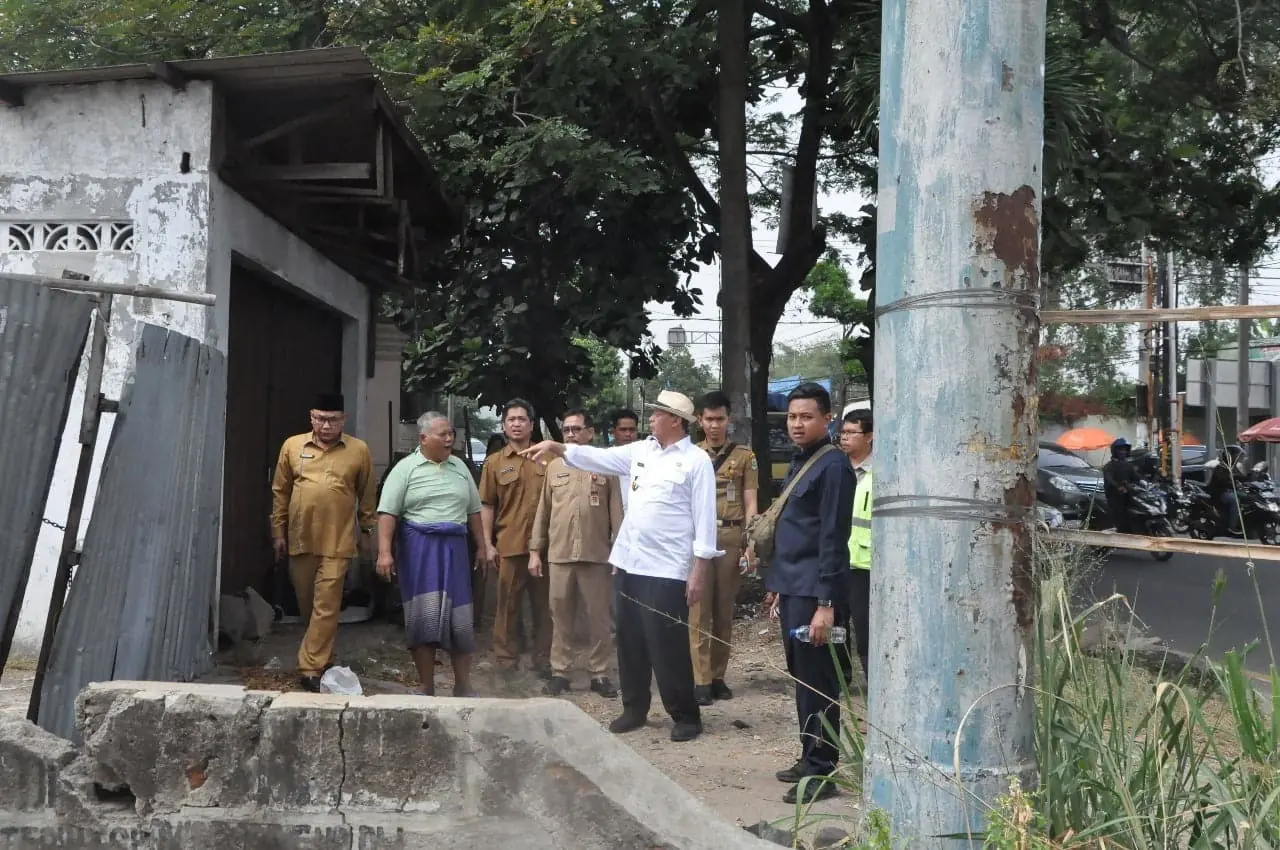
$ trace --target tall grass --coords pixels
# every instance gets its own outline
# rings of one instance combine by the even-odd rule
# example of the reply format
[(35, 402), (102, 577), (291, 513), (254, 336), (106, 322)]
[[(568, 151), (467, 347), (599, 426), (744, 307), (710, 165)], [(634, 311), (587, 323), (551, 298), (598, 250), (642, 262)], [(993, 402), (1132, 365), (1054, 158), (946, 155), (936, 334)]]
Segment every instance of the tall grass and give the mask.
[[(1091, 552), (1037, 545), (1039, 616), (1035, 634), (1036, 690), (1035, 738), (1039, 768), (1037, 788), (1014, 788), (986, 812), (987, 829), (968, 843), (996, 850), (1048, 850), (1086, 848), (1125, 850), (1280, 850), (1280, 675), (1272, 663), (1265, 694), (1256, 690), (1239, 652), (1228, 652), (1219, 663), (1150, 669), (1136, 651), (1116, 646), (1085, 652), (1085, 627), (1102, 622), (1122, 632), (1136, 625), (1127, 601), (1118, 594), (1081, 608), (1075, 592), (1096, 558)], [(861, 790), (863, 739), (853, 718), (855, 692), (846, 689), (841, 733), (842, 765), (834, 781), (849, 794)], [(890, 847), (884, 818), (873, 812), (862, 847), (873, 850)], [(793, 829), (823, 818), (798, 805)], [(910, 846), (909, 837), (894, 836), (893, 846)]]

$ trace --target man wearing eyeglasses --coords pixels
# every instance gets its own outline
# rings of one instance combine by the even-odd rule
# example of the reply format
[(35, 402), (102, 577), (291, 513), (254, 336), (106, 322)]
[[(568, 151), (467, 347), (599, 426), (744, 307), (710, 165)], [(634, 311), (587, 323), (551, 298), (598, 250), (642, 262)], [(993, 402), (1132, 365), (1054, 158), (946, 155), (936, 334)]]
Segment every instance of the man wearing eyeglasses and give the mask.
[[(551, 655), (552, 676), (543, 692), (556, 697), (570, 690), (574, 651), (571, 644), (580, 610), (586, 617), (586, 650), (583, 654), (590, 677), (590, 690), (606, 698), (615, 699), (618, 693), (608, 676), (612, 653), (609, 612), (612, 589), (612, 569), (609, 563), (610, 550), (622, 520), (621, 490), (618, 477), (570, 468), (562, 458), (556, 458), (547, 465), (531, 538), (529, 570), (534, 577), (548, 576), (553, 633)], [(595, 431), (587, 413), (580, 408), (565, 413), (562, 429), (566, 444), (591, 445)]]
[(345, 579), (350, 559), (357, 555), (357, 520), (359, 525), (361, 548), (370, 547), (377, 520), (376, 484), (371, 454), (365, 441), (343, 433), (346, 418), (341, 394), (322, 394), (310, 412), (311, 431), (288, 438), (282, 445), (273, 480), (272, 532), (276, 561), (287, 560), (301, 615), (307, 619), (307, 629), (297, 654), (301, 688), (314, 692), (320, 691), (320, 677), (332, 659)]
[(849, 547), (852, 571), (851, 593), (850, 602), (851, 620), (864, 677), (868, 669), (871, 551), (871, 526), (873, 473), (871, 463), (873, 444), (873, 418), (870, 410), (853, 410), (844, 416), (840, 434), (840, 447), (848, 458), (856, 477), (853, 520)]

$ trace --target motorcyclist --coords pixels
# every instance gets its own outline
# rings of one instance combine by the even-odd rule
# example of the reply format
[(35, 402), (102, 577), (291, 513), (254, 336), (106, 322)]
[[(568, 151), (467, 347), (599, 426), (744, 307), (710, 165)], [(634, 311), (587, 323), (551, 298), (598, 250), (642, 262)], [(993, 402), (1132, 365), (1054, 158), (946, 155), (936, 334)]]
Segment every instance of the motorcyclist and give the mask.
[(1242, 466), (1243, 450), (1239, 445), (1230, 445), (1223, 450), (1219, 463), (1210, 474), (1206, 489), (1210, 496), (1219, 507), (1226, 529), (1231, 533), (1240, 533), (1239, 507), (1236, 492), (1236, 483), (1244, 479), (1245, 471)]
[(1103, 466), (1104, 490), (1114, 526), (1118, 532), (1129, 533), (1128, 510), (1131, 488), (1140, 482), (1141, 478), (1138, 470), (1130, 459), (1131, 446), (1123, 437), (1114, 441), (1111, 446), (1111, 459)]

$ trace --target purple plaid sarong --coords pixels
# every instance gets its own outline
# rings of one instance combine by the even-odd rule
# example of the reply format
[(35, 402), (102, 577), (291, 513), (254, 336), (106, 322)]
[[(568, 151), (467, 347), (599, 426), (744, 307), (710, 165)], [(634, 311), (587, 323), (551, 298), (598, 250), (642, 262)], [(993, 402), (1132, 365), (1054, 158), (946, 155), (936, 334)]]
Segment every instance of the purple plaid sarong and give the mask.
[(400, 520), (397, 572), (404, 609), (406, 636), (409, 648), (435, 646), (450, 652), (473, 653), (476, 647), (473, 625), (473, 606), (466, 526), (455, 523), (438, 523), (424, 524)]

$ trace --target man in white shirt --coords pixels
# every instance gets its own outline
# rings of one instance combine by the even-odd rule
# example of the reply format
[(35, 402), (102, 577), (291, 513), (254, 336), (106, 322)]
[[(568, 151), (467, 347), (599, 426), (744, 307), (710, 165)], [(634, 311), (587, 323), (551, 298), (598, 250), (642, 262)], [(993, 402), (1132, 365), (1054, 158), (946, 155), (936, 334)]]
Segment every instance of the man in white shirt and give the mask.
[(688, 639), (689, 606), (699, 600), (713, 559), (725, 554), (717, 548), (715, 473), (707, 453), (691, 444), (687, 431), (695, 419), (694, 402), (678, 392), (660, 392), (649, 418), (650, 436), (642, 441), (606, 449), (544, 441), (522, 453), (538, 461), (562, 456), (570, 467), (602, 474), (624, 476), (623, 488), (630, 491), (628, 506), (609, 558), (618, 573), (619, 605), (616, 642), (624, 712), (609, 725), (613, 733), (625, 733), (645, 726), (651, 700), (650, 680), (655, 677), (664, 707), (673, 719), (672, 741), (689, 741), (702, 732)]

